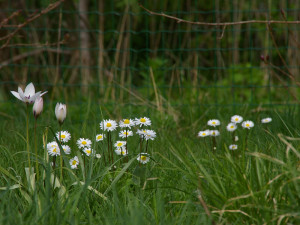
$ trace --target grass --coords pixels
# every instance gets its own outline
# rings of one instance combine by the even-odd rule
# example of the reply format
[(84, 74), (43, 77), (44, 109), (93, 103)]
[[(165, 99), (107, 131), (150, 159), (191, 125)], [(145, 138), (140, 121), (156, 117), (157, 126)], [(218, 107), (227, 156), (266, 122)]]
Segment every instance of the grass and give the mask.
[[(169, 114), (144, 107), (125, 106), (114, 109), (86, 103), (79, 105), (69, 105), (67, 118), (62, 129), (70, 132), (72, 136), (70, 144), (72, 151), (71, 157), (78, 155), (81, 161), (79, 169), (72, 170), (65, 166), (63, 180), (53, 188), (53, 172), (43, 148), (43, 139), (53, 140), (52, 128), (56, 133), (59, 128), (54, 116), (54, 105), (46, 105), (44, 112), (39, 119), (37, 133), (39, 140), (38, 145), (40, 174), (43, 178), (33, 182), (34, 179), (26, 177), (24, 168), (27, 167), (25, 106), (20, 102), (0, 106), (2, 113), (0, 135), (1, 140), (0, 151), (0, 203), (0, 224), (166, 224), (300, 224), (300, 206), (299, 129), (298, 125), (299, 111), (294, 109), (260, 111), (244, 108), (238, 110), (226, 109), (186, 107), (172, 109)], [(114, 154), (116, 169), (110, 169), (110, 165), (105, 166), (102, 159), (88, 158), (84, 169), (81, 156), (76, 145), (76, 140), (81, 137), (93, 139), (100, 132), (99, 123), (103, 118), (118, 119), (126, 117), (133, 117), (148, 116), (152, 121), (152, 127), (157, 133), (157, 138), (148, 145), (152, 160), (144, 166), (139, 166), (135, 156), (140, 152), (138, 138), (129, 140), (129, 163), (124, 162)], [(250, 130), (247, 146), (245, 142), (245, 130), (239, 127), (237, 134), (239, 138), (238, 144), (239, 149), (235, 151), (228, 150), (232, 137), (226, 130), (226, 125), (232, 115), (237, 113), (255, 122), (255, 127)], [(198, 131), (205, 129), (207, 120), (217, 118), (221, 121), (220, 134), (217, 138), (217, 149), (214, 154), (211, 150), (211, 138), (197, 138)], [(33, 136), (33, 116), (30, 120), (30, 143), (32, 164), (35, 163)], [(107, 148), (106, 141), (103, 145), (92, 141), (98, 154)], [(267, 115), (273, 118), (273, 123), (263, 125), (258, 122)], [(116, 131), (112, 138), (116, 140)], [(59, 174), (58, 167), (55, 174)]]

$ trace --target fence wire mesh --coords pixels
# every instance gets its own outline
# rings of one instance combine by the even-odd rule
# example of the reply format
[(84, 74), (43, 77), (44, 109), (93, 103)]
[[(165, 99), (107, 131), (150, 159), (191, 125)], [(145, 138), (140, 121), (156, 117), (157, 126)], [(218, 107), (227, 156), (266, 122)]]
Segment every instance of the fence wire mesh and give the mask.
[[(223, 27), (200, 26), (182, 23), (163, 17), (151, 15), (140, 7), (136, 0), (92, 0), (64, 1), (58, 7), (43, 14), (23, 27), (7, 42), (7, 36), (17, 30), (19, 25), (27, 21), (56, 1), (43, 0), (39, 1), (28, 0), (0, 1), (1, 27), (0, 31), (1, 43), (0, 65), (1, 87), (1, 102), (12, 101), (13, 97), (9, 95), (9, 90), (14, 90), (19, 85), (24, 85), (30, 81), (34, 82), (39, 89), (48, 89), (51, 94), (47, 98), (64, 100), (76, 104), (86, 100), (83, 96), (88, 95), (95, 102), (113, 105), (118, 103), (127, 104), (152, 103), (158, 106), (170, 105), (174, 106), (195, 105), (219, 106), (262, 105), (272, 106), (297, 104), (299, 100), (299, 65), (300, 59), (299, 24), (270, 24), (248, 24)], [(191, 21), (218, 22), (226, 22), (258, 19), (265, 20), (299, 20), (300, 2), (295, 0), (245, 1), (230, 1), (155, 0), (140, 2), (148, 9)], [(11, 15), (21, 9), (18, 15), (3, 23)]]

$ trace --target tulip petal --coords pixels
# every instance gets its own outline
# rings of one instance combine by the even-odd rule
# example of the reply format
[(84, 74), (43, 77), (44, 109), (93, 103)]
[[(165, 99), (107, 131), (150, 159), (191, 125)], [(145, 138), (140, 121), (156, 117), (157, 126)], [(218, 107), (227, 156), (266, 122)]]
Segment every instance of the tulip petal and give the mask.
[(42, 96), (48, 92), (49, 91), (46, 91), (42, 93), (39, 95)]
[(26, 98), (24, 94), (22, 89), (19, 87), (18, 86), (18, 91), (19, 95), (23, 102), (26, 102)]
[(18, 92), (12, 91), (10, 92), (17, 98), (22, 101), (22, 100)]
[(27, 97), (30, 96), (30, 97), (34, 95), (35, 93), (35, 89), (33, 83), (30, 83), (26, 86), (24, 95)]

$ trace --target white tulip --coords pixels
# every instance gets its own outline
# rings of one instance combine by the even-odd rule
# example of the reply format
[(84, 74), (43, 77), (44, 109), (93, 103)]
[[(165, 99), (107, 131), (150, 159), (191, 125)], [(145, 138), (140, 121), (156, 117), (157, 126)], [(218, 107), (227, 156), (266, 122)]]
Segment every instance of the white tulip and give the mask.
[(55, 109), (55, 114), (57, 119), (60, 124), (61, 125), (64, 121), (66, 117), (67, 111), (66, 105), (61, 103), (57, 103)]
[(24, 93), (23, 91), (19, 86), (18, 88), (18, 92), (12, 91), (11, 92), (15, 97), (24, 102), (28, 104), (28, 103), (31, 104), (39, 97), (47, 93), (47, 91), (42, 93), (40, 92), (35, 93), (35, 88), (33, 84), (31, 83), (29, 83), (26, 87)]
[(38, 95), (38, 99), (37, 97), (36, 99), (33, 106), (33, 114), (36, 119), (37, 119), (39, 115), (40, 115), (43, 110), (43, 98), (39, 96)]

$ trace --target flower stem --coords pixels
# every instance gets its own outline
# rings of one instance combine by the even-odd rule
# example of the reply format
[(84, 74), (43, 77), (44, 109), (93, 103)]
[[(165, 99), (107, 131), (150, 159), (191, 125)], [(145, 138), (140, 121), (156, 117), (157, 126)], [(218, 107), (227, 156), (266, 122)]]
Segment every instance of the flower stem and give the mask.
[(37, 181), (39, 178), (39, 174), (38, 163), (38, 159), (37, 144), (36, 133), (37, 121), (37, 117), (35, 120), (34, 131), (34, 135), (35, 149), (36, 163), (36, 167)]
[[(62, 182), (63, 176), (63, 158), (62, 154), (63, 154), (61, 151), (60, 156), (60, 182)], [(61, 125), (60, 123), (59, 137), (59, 141), (61, 146), (62, 146), (61, 137)], [(63, 149), (62, 150), (63, 152)]]
[(108, 150), (107, 148), (108, 156), (108, 160), (111, 164), (111, 158), (110, 147), (109, 142), (110, 144), (109, 137), (109, 131), (107, 134), (107, 138)]
[(103, 145), (103, 141), (101, 144), (102, 149), (102, 153), (104, 162), (105, 167), (106, 165), (105, 152)]
[(113, 154), (112, 146), (112, 142), (111, 135), (110, 136), (110, 145), (111, 151), (112, 161), (112, 165), (114, 163)]
[(126, 127), (126, 137), (125, 135), (126, 139), (126, 160), (128, 163), (128, 151), (127, 138), (128, 127)]
[(148, 139), (146, 142), (146, 153), (148, 153)]
[(28, 156), (29, 172), (30, 174), (31, 172), (31, 167), (30, 156), (29, 141), (29, 105), (27, 102), (26, 107), (27, 105), (27, 111), (26, 126), (26, 133), (27, 131), (26, 136), (27, 150)]

